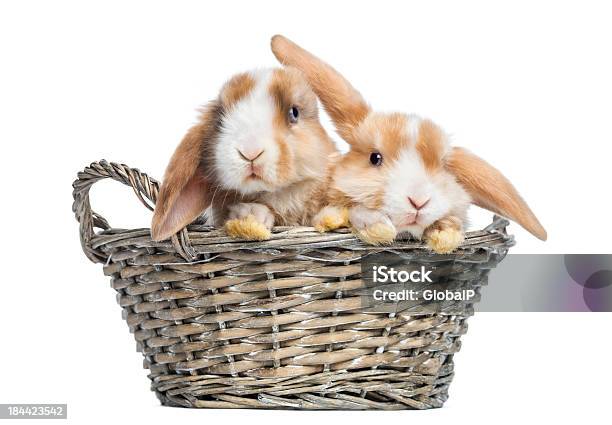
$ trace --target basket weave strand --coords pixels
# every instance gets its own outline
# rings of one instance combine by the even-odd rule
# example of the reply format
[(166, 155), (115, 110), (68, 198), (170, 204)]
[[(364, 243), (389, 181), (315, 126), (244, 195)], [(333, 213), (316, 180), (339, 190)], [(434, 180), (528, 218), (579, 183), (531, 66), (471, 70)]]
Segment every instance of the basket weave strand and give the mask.
[(459, 337), (466, 332), (466, 320), (474, 311), (468, 302), (460, 315), (409, 310), (378, 314), (364, 307), (362, 293), (366, 285), (361, 278), (361, 260), (374, 253), (393, 252), (416, 266), (424, 265), (443, 271), (448, 282), (461, 282), (478, 291), (487, 281), (488, 272), (505, 256), (514, 239), (505, 232), (506, 221), (497, 217), (485, 230), (467, 233), (465, 242), (453, 255), (433, 255), (420, 241), (400, 240), (385, 248), (366, 246), (347, 231), (321, 234), (310, 228), (276, 227), (268, 241), (242, 241), (228, 238), (222, 230), (193, 224), (166, 242), (151, 241), (149, 229), (116, 229), (90, 208), (89, 191), (93, 183), (107, 177), (131, 186), (140, 201), (150, 209), (156, 200), (159, 184), (142, 172), (122, 165), (100, 161), (80, 172), (73, 186), (73, 210), (80, 225), (80, 237), (84, 252), (90, 260), (104, 264), (104, 273), (110, 277), (125, 319), (150, 372), (152, 387), (164, 405), (205, 408), (374, 409), (423, 409), (439, 407), (446, 401), (454, 369), (453, 356), (460, 348)]

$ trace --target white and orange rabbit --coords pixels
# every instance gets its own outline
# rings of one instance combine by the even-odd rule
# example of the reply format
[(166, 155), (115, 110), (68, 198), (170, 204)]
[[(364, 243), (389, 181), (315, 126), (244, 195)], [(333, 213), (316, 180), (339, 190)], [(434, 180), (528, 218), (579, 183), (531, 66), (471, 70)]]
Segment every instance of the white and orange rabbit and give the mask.
[(362, 240), (371, 244), (384, 244), (392, 242), (398, 233), (407, 233), (425, 240), (430, 248), (438, 253), (449, 253), (456, 249), (464, 239), (464, 225), (469, 205), (473, 203), (517, 222), (538, 238), (545, 240), (547, 235), (541, 224), (510, 182), (499, 171), (477, 156), (462, 148), (450, 146), (446, 134), (430, 120), (402, 113), (384, 113), (373, 111), (357, 90), (335, 69), (284, 37), (276, 35), (272, 39), (272, 51), (282, 64), (297, 68), (302, 71), (334, 123), (339, 134), (350, 146), (350, 150), (330, 170), (324, 207), (314, 218), (313, 225), (322, 232), (349, 225)]
[(234, 76), (222, 88), (219, 96), (204, 107), (199, 120), (186, 134), (169, 162), (157, 201), (151, 228), (154, 241), (167, 239), (200, 216), (206, 210), (207, 222), (214, 225), (224, 225), (229, 235), (240, 238), (262, 240), (270, 237), (270, 228), (274, 225), (307, 225), (319, 208), (318, 199), (332, 159), (337, 153), (336, 147), (319, 122), (317, 98), (300, 71), (290, 68), (279, 68), (247, 72)]

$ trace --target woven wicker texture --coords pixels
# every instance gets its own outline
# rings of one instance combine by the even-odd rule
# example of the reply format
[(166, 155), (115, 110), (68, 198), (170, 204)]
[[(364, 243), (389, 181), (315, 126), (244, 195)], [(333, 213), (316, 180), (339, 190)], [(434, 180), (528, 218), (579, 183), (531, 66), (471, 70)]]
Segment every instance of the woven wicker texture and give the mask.
[(413, 264), (447, 268), (448, 282), (459, 280), (477, 290), (487, 282), (488, 271), (504, 258), (514, 239), (505, 232), (506, 221), (498, 218), (484, 230), (469, 233), (461, 249), (450, 255), (431, 254), (420, 242), (405, 240), (384, 248), (363, 245), (349, 231), (321, 234), (310, 228), (274, 228), (271, 240), (260, 242), (239, 241), (227, 237), (223, 231), (193, 224), (167, 242), (153, 242), (147, 229), (113, 229), (105, 219), (91, 210), (88, 191), (96, 181), (109, 177), (132, 187), (139, 199), (150, 209), (158, 194), (158, 183), (139, 171), (122, 165), (100, 161), (87, 167), (73, 184), (74, 212), (80, 224), (80, 236), (84, 252), (90, 260), (104, 264), (125, 319), (149, 370), (153, 389), (164, 405), (207, 408), (377, 409), (427, 409), (441, 406), (448, 397), (448, 388), (453, 376), (453, 355), (460, 349), (460, 336), (466, 332), (466, 320), (473, 312), (471, 304), (459, 315), (420, 312), (372, 313), (363, 307), (359, 291), (363, 289), (360, 261), (366, 256), (383, 251), (398, 253)]

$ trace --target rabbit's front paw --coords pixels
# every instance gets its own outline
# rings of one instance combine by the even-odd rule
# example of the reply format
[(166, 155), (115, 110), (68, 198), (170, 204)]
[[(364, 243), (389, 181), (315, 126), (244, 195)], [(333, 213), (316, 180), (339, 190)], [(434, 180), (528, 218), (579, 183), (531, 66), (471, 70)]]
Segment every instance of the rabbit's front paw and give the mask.
[(458, 248), (464, 240), (464, 235), (460, 221), (453, 217), (447, 217), (436, 222), (429, 228), (425, 232), (425, 237), (428, 247), (438, 254), (447, 254), (452, 252)]
[(447, 254), (452, 252), (460, 246), (464, 239), (463, 233), (459, 230), (455, 229), (446, 229), (442, 230), (435, 230), (431, 232), (427, 238), (427, 243), (430, 249), (439, 254)]
[(349, 226), (348, 213), (348, 209), (346, 208), (328, 205), (322, 209), (319, 213), (317, 213), (313, 219), (313, 225), (317, 231), (322, 233), (340, 228)]
[(265, 240), (270, 239), (271, 235), (270, 230), (274, 223), (274, 216), (266, 205), (254, 203), (241, 203), (229, 207), (229, 219), (225, 224), (225, 230), (229, 236), (236, 238), (251, 240)]
[(355, 234), (363, 241), (372, 245), (378, 245), (391, 244), (397, 235), (397, 231), (395, 227), (387, 216), (379, 211), (361, 207), (353, 207), (349, 212), (349, 219)]

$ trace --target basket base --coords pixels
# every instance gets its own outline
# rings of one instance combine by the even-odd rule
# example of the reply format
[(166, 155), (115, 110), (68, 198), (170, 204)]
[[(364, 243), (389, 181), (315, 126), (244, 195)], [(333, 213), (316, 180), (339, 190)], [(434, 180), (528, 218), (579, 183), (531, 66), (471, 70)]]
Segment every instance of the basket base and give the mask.
[(440, 408), (448, 398), (448, 389), (453, 376), (453, 363), (451, 358), (447, 358), (445, 363), (437, 368), (437, 374), (432, 375), (389, 369), (371, 369), (355, 371), (333, 372), (323, 372), (291, 379), (234, 377), (179, 375), (164, 375), (163, 379), (153, 378), (152, 388), (163, 406), (193, 408), (236, 408), (259, 409), (320, 410), (406, 410)]

